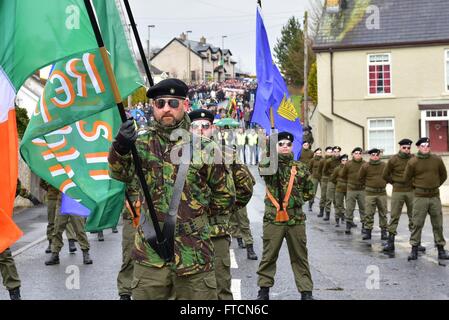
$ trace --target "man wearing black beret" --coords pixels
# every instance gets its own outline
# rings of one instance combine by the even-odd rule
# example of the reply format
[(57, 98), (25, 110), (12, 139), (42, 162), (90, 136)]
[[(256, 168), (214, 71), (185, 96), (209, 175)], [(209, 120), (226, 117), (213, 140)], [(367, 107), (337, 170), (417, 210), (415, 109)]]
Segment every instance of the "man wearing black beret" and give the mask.
[(362, 157), (362, 148), (357, 147), (352, 150), (352, 160), (348, 161), (342, 172), (342, 179), (347, 180), (346, 209), (345, 217), (346, 223), (346, 227), (345, 234), (351, 234), (351, 228), (358, 226), (353, 221), (354, 216), (353, 212), (357, 203), (359, 210), (360, 218), (362, 225), (362, 234), (364, 231), (365, 207), (365, 195), (364, 186), (359, 178), (359, 173), (360, 169), (365, 162)]
[[(330, 178), (335, 169), (340, 165), (340, 157), (341, 147), (335, 145), (332, 149), (332, 157), (327, 160), (326, 161), (323, 167), (323, 174)], [(325, 216), (323, 220), (326, 221), (330, 220), (331, 207), (333, 203), (335, 209), (335, 184), (329, 179), (327, 187), (326, 195), (325, 212)]]
[[(322, 159), (322, 148), (318, 148), (314, 150), (314, 155), (312, 159), (309, 164), (309, 170), (311, 174), (312, 180), (314, 187), (313, 186), (314, 193), (316, 196), (317, 189), (320, 182), (321, 174), (319, 173), (319, 169), (320, 163)], [(314, 202), (315, 197), (313, 197), (309, 202), (309, 211), (312, 211), (312, 207)]]
[(325, 148), (325, 157), (321, 160), (320, 165), (318, 169), (320, 176), (320, 188), (321, 190), (319, 208), (320, 206), (320, 212), (317, 217), (323, 217), (327, 199), (327, 190), (330, 174), (331, 173), (325, 172), (324, 173), (324, 168), (327, 161), (328, 160), (332, 158), (333, 152), (333, 147), (329, 146)]
[[(407, 213), (409, 221), (408, 226), (410, 232), (412, 232), (413, 193), (412, 184), (410, 180), (404, 180), (404, 174), (407, 163), (414, 157), (411, 153), (411, 149), (412, 141), (409, 139), (402, 139), (399, 143), (400, 149), (398, 153), (389, 159), (383, 173), (384, 180), (393, 185), (393, 188), (391, 200), (391, 215), (388, 227), (389, 236), (388, 240), (383, 249), (384, 252), (394, 252), (395, 248), (394, 244), (398, 226), (404, 204), (407, 206)], [(424, 252), (425, 248), (421, 247)]]
[(345, 210), (344, 206), (347, 189), (347, 180), (342, 176), (343, 170), (348, 160), (348, 156), (349, 155), (345, 154), (339, 157), (340, 165), (334, 169), (334, 171), (330, 179), (335, 185), (335, 215), (336, 227), (340, 227), (340, 221), (344, 221)]
[[(210, 238), (209, 216), (222, 211), (230, 210), (235, 201), (236, 194), (232, 177), (224, 164), (204, 161), (194, 166), (190, 163), (179, 165), (179, 158), (173, 156), (190, 149), (189, 142), (184, 139), (176, 139), (184, 132), (189, 133), (191, 121), (185, 112), (184, 103), (188, 90), (187, 84), (177, 79), (166, 79), (149, 89), (146, 95), (151, 98), (154, 115), (154, 125), (149, 128), (148, 132), (138, 137), (133, 119), (129, 119), (122, 124), (110, 150), (108, 158), (110, 177), (132, 185), (136, 180), (135, 167), (132, 162), (131, 150), (134, 143), (141, 160), (144, 174), (151, 194), (155, 212), (159, 223), (169, 227), (170, 233), (166, 235), (168, 254), (163, 254), (151, 240), (155, 233), (147, 204), (141, 207), (141, 221), (143, 225), (139, 226), (136, 233), (133, 253), (135, 257), (134, 280), (136, 284), (132, 290), (132, 297), (136, 300), (164, 300), (171, 299), (204, 300), (217, 299), (216, 280), (214, 269), (214, 247)], [(140, 189), (139, 199), (145, 199)], [(179, 200), (174, 196), (180, 196)]]
[(447, 180), (447, 172), (442, 158), (431, 153), (430, 138), (424, 137), (417, 141), (418, 152), (414, 158), (410, 159), (405, 169), (404, 178), (405, 181), (412, 181), (414, 191), (413, 214), (412, 212), (413, 221), (410, 242), (412, 246), (411, 254), (407, 259), (415, 261), (418, 257), (418, 251), (421, 240), (421, 235), (427, 215), (429, 213), (433, 231), (434, 241), (438, 250), (438, 259), (449, 259), (449, 254), (444, 248), (446, 243), (443, 233), (443, 219), (439, 188)]

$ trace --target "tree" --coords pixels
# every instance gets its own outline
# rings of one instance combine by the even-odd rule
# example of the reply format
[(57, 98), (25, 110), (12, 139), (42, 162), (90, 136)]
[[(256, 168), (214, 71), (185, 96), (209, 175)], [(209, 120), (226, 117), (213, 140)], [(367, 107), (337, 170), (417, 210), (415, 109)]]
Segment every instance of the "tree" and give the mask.
[(27, 114), (27, 110), (18, 106), (16, 106), (16, 117), (17, 127), (19, 139), (22, 139), (24, 133), (27, 127), (30, 120)]
[(308, 91), (309, 100), (311, 100), (314, 104), (316, 106), (318, 102), (318, 97), (317, 76), (317, 65), (316, 60), (312, 65), (309, 72), (308, 78), (308, 82), (309, 86)]
[[(299, 20), (295, 17), (291, 17), (281, 31), (281, 38), (277, 40), (277, 44), (274, 48), (275, 56), (279, 63), (280, 70), (288, 84), (299, 86), (303, 86), (304, 82), (304, 37)], [(314, 61), (315, 58), (312, 51), (309, 48), (309, 64)]]

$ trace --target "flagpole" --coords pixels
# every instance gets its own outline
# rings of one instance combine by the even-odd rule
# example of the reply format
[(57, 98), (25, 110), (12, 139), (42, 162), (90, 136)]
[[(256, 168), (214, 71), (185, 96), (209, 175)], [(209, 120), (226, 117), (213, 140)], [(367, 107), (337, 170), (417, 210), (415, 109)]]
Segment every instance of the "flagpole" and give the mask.
[[(130, 5), (128, 0), (124, 0), (126, 11), (128, 15), (133, 32), (139, 51), (145, 70), (147, 78), (149, 82), (150, 87), (154, 86), (154, 82), (152, 77), (148, 63), (146, 59), (144, 51), (138, 31), (136, 25)], [(149, 55), (148, 60), (151, 59)], [(150, 54), (150, 50), (148, 50), (149, 52)]]
[[(134, 143), (131, 147), (132, 155), (137, 175), (143, 190), (145, 199), (149, 209), (150, 217), (152, 221), (156, 235), (156, 239), (150, 239), (157, 242), (151, 247), (164, 259), (170, 258), (170, 254), (168, 252), (167, 243), (161, 231), (157, 217), (149, 191), (142, 168), (141, 161)], [(111, 63), (109, 59), (108, 53), (105, 47), (99, 27), (95, 15), (95, 13), (90, 0), (84, 0), (84, 1), (97, 42), (106, 71), (112, 90), (122, 121), (125, 122), (127, 118), (120, 94), (115, 76), (113, 72)], [(152, 243), (150, 240), (150, 246)]]

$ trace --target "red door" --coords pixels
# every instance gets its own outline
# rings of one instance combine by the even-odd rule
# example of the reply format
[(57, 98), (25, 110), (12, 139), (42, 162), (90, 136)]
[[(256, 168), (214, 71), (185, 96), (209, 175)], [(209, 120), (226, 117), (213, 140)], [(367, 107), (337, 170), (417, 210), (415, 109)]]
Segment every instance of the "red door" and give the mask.
[(432, 152), (448, 152), (448, 121), (429, 121), (429, 136), (431, 143), (431, 148)]

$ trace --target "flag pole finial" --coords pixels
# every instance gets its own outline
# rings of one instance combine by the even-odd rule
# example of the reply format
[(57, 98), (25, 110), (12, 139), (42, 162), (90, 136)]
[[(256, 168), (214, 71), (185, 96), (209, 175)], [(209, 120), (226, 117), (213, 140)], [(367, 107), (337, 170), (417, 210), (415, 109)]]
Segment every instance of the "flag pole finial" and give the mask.
[(257, 4), (258, 4), (261, 9), (262, 7), (262, 5), (261, 0), (257, 0)]

